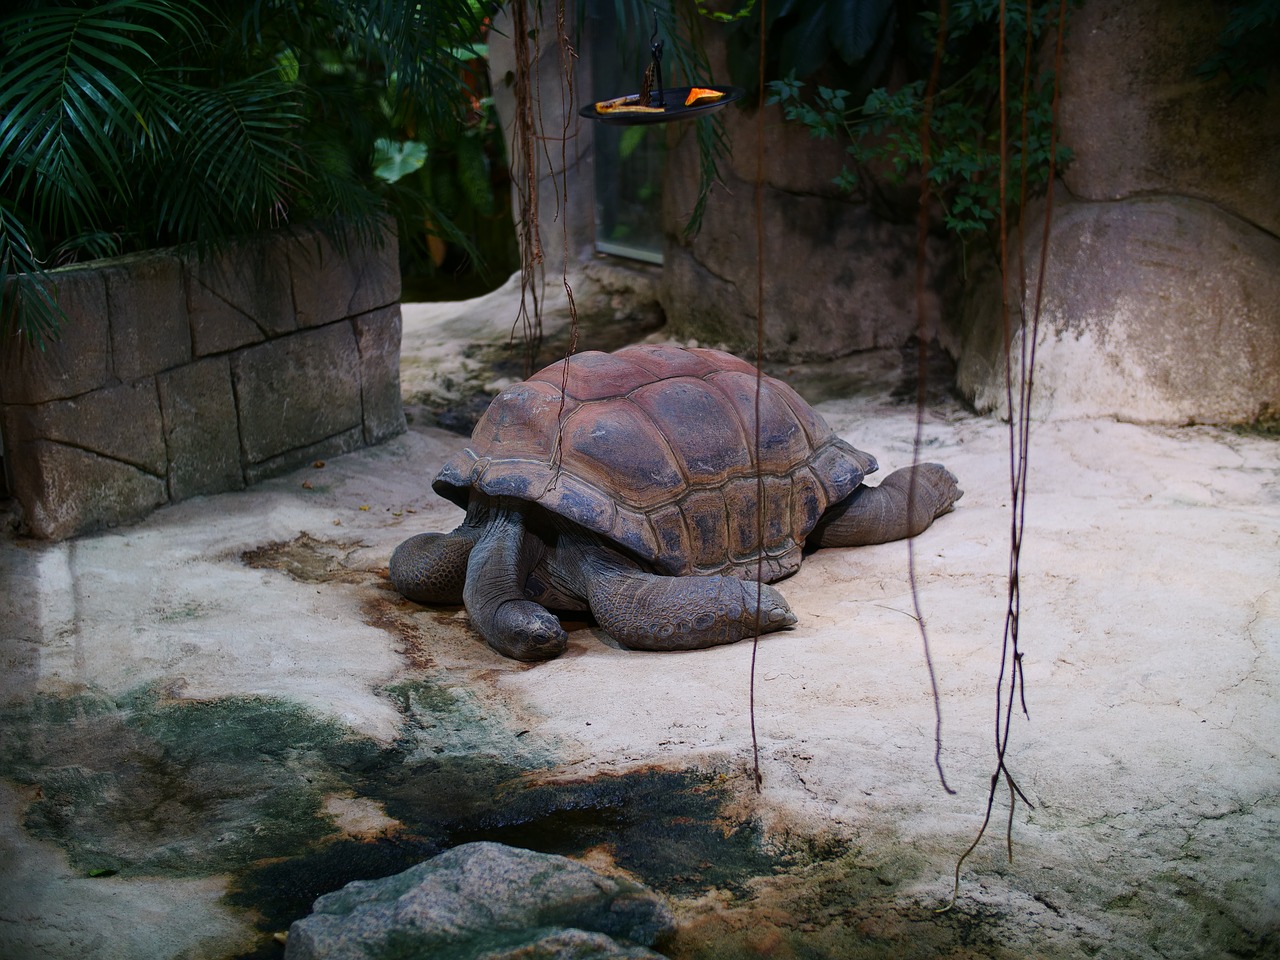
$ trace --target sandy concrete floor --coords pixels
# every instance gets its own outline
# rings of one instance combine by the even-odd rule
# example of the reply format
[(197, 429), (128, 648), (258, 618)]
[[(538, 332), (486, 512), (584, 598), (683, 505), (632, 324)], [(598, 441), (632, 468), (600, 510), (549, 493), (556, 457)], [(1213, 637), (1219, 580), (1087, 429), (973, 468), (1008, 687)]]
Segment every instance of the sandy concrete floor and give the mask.
[[(758, 644), (755, 693), (762, 793), (751, 790), (750, 644), (675, 655), (621, 651), (594, 629), (574, 623), (565, 655), (534, 667), (502, 659), (471, 634), (461, 611), (431, 612), (395, 600), (382, 577), (389, 551), (411, 533), (452, 528), (460, 513), (430, 493), (429, 479), (462, 438), (421, 422), (395, 441), (235, 493), (176, 504), (135, 526), (53, 545), (8, 538), (0, 544), (1, 702), (11, 719), (37, 703), (87, 694), (118, 699), (145, 686), (170, 701), (280, 697), (384, 745), (399, 736), (403, 718), (386, 688), (415, 671), (444, 675), (551, 760), (549, 777), (577, 778), (656, 765), (713, 767), (736, 796), (731, 815), (760, 820), (773, 843), (813, 842), (829, 852), (804, 867), (751, 881), (744, 894), (713, 891), (677, 904), (687, 934), (671, 951), (686, 956), (1280, 957), (1280, 442), (1208, 427), (1168, 428), (1090, 420), (1034, 426), (1020, 586), (1027, 717), (1014, 716), (1007, 765), (1033, 807), (1015, 807), (1012, 863), (1004, 846), (1008, 791), (999, 791), (992, 830), (962, 867), (958, 904), (945, 914), (957, 858), (977, 834), (994, 765), (995, 713), (1010, 560), (1009, 427), (942, 400), (927, 413), (925, 455), (950, 467), (966, 492), (957, 509), (916, 541), (915, 561), (939, 690), (947, 794), (934, 768), (934, 707), (909, 587), (905, 544), (816, 553), (782, 588), (800, 622)], [(9, 723), (0, 822), (0, 953), (7, 957), (232, 957), (253, 947), (247, 913), (222, 901), (226, 875), (95, 875), (29, 818), (41, 786), (15, 773), (18, 728)], [(839, 433), (878, 457), (884, 473), (910, 461), (915, 409), (889, 397), (899, 372), (892, 358), (870, 359), (858, 367), (790, 372)], [(442, 368), (483, 381), (483, 368), (460, 373), (459, 327), (438, 308), (406, 308), (405, 391), (411, 401)], [(277, 563), (250, 562), (265, 547)]]

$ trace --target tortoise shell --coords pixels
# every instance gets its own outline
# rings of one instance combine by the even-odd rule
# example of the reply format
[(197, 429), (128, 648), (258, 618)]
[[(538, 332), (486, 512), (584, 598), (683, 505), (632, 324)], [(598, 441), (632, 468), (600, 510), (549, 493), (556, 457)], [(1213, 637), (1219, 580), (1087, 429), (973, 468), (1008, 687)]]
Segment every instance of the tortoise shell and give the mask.
[[(587, 351), (556, 363), (500, 393), (477, 424), (469, 445), (447, 462), (432, 484), (437, 493), (466, 508), (470, 490), (531, 501), (612, 541), (667, 575), (727, 574), (754, 580), (761, 560), (766, 583), (785, 577), (799, 568), (804, 541), (829, 504), (845, 498), (876, 466), (875, 460), (838, 438), (824, 420), (787, 384), (766, 376), (760, 380), (759, 459), (756, 455), (756, 368), (738, 358), (715, 350), (645, 344), (610, 353)], [(764, 544), (759, 543), (757, 500), (763, 490)]]

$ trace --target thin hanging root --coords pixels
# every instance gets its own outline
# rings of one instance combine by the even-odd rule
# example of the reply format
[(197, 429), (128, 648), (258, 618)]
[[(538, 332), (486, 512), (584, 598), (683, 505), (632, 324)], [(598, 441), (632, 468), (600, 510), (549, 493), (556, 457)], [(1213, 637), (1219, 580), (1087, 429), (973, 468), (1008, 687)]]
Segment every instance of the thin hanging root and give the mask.
[[(1008, 861), (1013, 862), (1013, 825), (1016, 802), (1020, 799), (1030, 810), (1034, 808), (1005, 765), (1015, 704), (1029, 717), (1025, 693), (1024, 654), (1019, 647), (1020, 599), (1019, 561), (1024, 532), (1030, 425), (1030, 402), (1052, 214), (1057, 142), (1061, 67), (1067, 18), (1067, 0), (1059, 2), (1053, 77), (1052, 121), (1049, 148), (1049, 180), (1036, 286), (1029, 332), (1023, 337), (1018, 369), (1019, 392), (1015, 406), (1008, 286), (1008, 218), (1005, 204), (1008, 160), (1008, 93), (1005, 67), (1006, 37), (1006, 0), (1001, 0), (999, 39), (1001, 140), (999, 245), (1001, 266), (1001, 305), (1006, 364), (1006, 383), (1010, 428), (1011, 533), (1008, 601), (997, 690), (995, 723), (997, 767), (992, 776), (984, 819), (975, 839), (956, 862), (951, 901), (937, 912), (949, 911), (957, 902), (962, 865), (984, 837), (991, 816), (997, 787), (1002, 774), (1009, 792), (1009, 814), (1005, 832)], [(1024, 148), (1027, 140), (1027, 106), (1032, 54), (1031, 26), (1034, 0), (1026, 0), (1026, 46), (1024, 54), (1022, 133)], [(940, 4), (938, 45), (935, 55), (935, 71), (940, 62), (946, 22), (947, 2)], [(1026, 152), (1023, 148), (1020, 209), (1026, 210)], [(1020, 291), (1025, 288), (1025, 266), (1020, 242), (1017, 258)], [(1003, 703), (1007, 676), (1008, 680), (1007, 705)]]
[(576, 354), (578, 343), (578, 321), (574, 296), (569, 276), (570, 244), (568, 229), (568, 217), (564, 215), (568, 198), (568, 154), (567, 149), (575, 102), (573, 62), (578, 57), (567, 36), (565, 18), (565, 0), (558, 0), (556, 14), (558, 41), (561, 56), (562, 94), (561, 114), (564, 119), (561, 135), (560, 179), (557, 197), (557, 218), (561, 220), (563, 253), (561, 280), (566, 294), (570, 320), (570, 335), (562, 369), (561, 394), (557, 415), (557, 424), (550, 462), (555, 470), (551, 486), (555, 487), (559, 477), (559, 466), (562, 460), (563, 424), (566, 403), (568, 396), (569, 358)]
[(943, 906), (933, 912), (940, 914), (950, 911), (956, 904), (958, 900), (961, 870), (964, 862), (974, 852), (984, 836), (992, 815), (996, 790), (1002, 772), (1009, 790), (1009, 811), (1006, 832), (1007, 857), (1011, 865), (1014, 861), (1012, 833), (1016, 802), (1020, 798), (1029, 809), (1035, 809), (1018, 786), (1001, 761), (1000, 769), (992, 776), (985, 817), (977, 835), (969, 846), (958, 859), (954, 867), (953, 890), (950, 900)]
[[(759, 466), (761, 459), (761, 404), (764, 344), (764, 286), (765, 254), (763, 189), (764, 185), (764, 110), (762, 105), (757, 108), (755, 202), (756, 269), (756, 375), (754, 405), (755, 428), (753, 449), (756, 467), (757, 493), (757, 542), (762, 548), (765, 542), (764, 481)], [(759, 746), (755, 718), (755, 678), (760, 629), (760, 613), (763, 576), (763, 549), (760, 549), (757, 567), (756, 629), (753, 639), (750, 669), (749, 708), (753, 756), (754, 783), (757, 793), (761, 792), (762, 782), (759, 760)], [(760, 0), (758, 79), (760, 91), (765, 90), (766, 16), (766, 0)]]
[[(513, 167), (518, 167), (518, 176), (512, 177), (517, 182), (520, 209), (519, 240), (521, 259), (521, 301), (511, 332), (514, 339), (515, 327), (520, 327), (526, 354), (526, 375), (531, 374), (542, 335), (541, 305), (537, 290), (538, 273), (543, 260), (540, 235), (536, 151), (535, 111), (534, 107), (537, 59), (530, 47), (530, 30), (527, 0), (513, 0), (511, 5), (512, 35), (515, 59), (515, 118), (512, 149)], [(532, 313), (528, 306), (532, 298)]]
[[(915, 432), (913, 442), (913, 462), (919, 462), (923, 443), (923, 431), (927, 390), (927, 311), (925, 287), (929, 225), (929, 197), (930, 129), (933, 101), (939, 83), (946, 30), (947, 2), (943, 0), (940, 6), (937, 42), (924, 100), (920, 132), (921, 154), (921, 188), (916, 258), (917, 368), (917, 403)], [(955, 792), (948, 784), (942, 764), (942, 719), (941, 704), (927, 626), (921, 607), (916, 570), (914, 537), (907, 540), (908, 562), (908, 577), (914, 610), (930, 684), (935, 715), (934, 748), (934, 763), (940, 783), (947, 794), (954, 796)], [(907, 514), (913, 516), (917, 490), (916, 474), (913, 470), (908, 488)]]

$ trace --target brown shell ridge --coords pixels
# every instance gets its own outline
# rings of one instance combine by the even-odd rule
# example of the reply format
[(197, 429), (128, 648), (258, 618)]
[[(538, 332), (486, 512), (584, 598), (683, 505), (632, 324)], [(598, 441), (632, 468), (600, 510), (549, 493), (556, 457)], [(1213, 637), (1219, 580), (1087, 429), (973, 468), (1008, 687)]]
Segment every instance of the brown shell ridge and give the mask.
[[(778, 561), (803, 547), (803, 539), (811, 529), (794, 529), (779, 541), (742, 554), (728, 556), (725, 563), (713, 566), (695, 564), (688, 556), (679, 567), (663, 555), (661, 534), (654, 524), (653, 516), (697, 492), (721, 495), (729, 485), (756, 476), (754, 471), (734, 471), (716, 483), (692, 484), (668, 498), (645, 509), (623, 502), (600, 486), (544, 461), (513, 458), (497, 464), (467, 448), (448, 462), (433, 485), (437, 492), (465, 509), (471, 486), (491, 496), (509, 496), (535, 503), (602, 536), (670, 574), (679, 575), (693, 570), (715, 572), (754, 566), (758, 553)], [(814, 522), (826, 506), (847, 495), (857, 485), (852, 473), (842, 482), (834, 482), (804, 462), (785, 474), (794, 498), (798, 474), (803, 472), (815, 476), (827, 502), (819, 503)], [(844, 460), (846, 443), (833, 435), (815, 454), (815, 465), (833, 455)], [(793, 572), (794, 564), (782, 563)]]

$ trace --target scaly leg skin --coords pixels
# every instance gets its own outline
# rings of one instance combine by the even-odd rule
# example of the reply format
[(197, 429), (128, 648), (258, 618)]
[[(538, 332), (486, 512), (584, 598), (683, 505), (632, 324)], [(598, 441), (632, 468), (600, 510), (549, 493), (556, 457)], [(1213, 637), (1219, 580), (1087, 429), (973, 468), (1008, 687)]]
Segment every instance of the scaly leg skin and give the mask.
[[(610, 564), (607, 570), (596, 569), (587, 584), (588, 604), (600, 627), (627, 648), (650, 650), (692, 650), (736, 642), (744, 638), (773, 631), (795, 624), (796, 618), (781, 595), (774, 587), (725, 576), (663, 576)], [(760, 602), (758, 619), (756, 614), (757, 590)]]
[(389, 561), (390, 578), (396, 590), (405, 598), (419, 603), (435, 605), (459, 605), (463, 603), (463, 594), (469, 557), (481, 533), (481, 529), (463, 524), (451, 533), (425, 533), (409, 538), (396, 547)]
[[(875, 487), (860, 486), (842, 501), (829, 507), (807, 539), (807, 548), (862, 546), (888, 542), (917, 535), (928, 527), (935, 518), (951, 510), (962, 494), (955, 477), (940, 464), (924, 463), (896, 470)], [(916, 485), (913, 496), (910, 491), (914, 472)]]
[(547, 660), (559, 655), (567, 646), (567, 636), (556, 617), (540, 605), (525, 599), (524, 586), (530, 572), (541, 558), (544, 547), (536, 535), (526, 531), (522, 506), (514, 501), (497, 500), (493, 503), (485, 527), (470, 553), (462, 596), (472, 623), (493, 649), (506, 656), (523, 661)]

